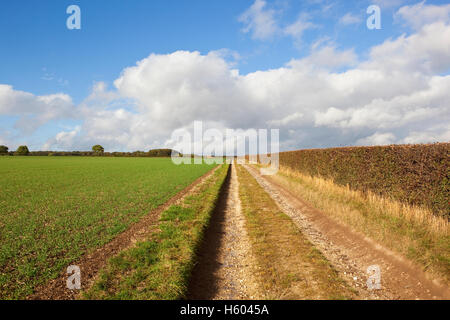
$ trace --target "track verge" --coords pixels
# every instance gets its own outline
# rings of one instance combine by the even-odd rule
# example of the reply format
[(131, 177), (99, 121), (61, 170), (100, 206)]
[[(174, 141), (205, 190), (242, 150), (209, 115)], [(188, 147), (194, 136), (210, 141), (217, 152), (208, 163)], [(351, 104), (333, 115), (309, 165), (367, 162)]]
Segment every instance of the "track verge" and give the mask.
[(229, 165), (221, 165), (217, 170), (194, 188), (191, 192), (164, 211), (154, 228), (153, 232), (141, 238), (132, 246), (122, 251), (110, 259), (100, 272), (93, 285), (84, 292), (81, 298), (90, 299), (132, 299), (147, 300), (151, 299), (162, 300), (179, 299), (185, 296), (187, 285), (192, 268), (196, 260), (197, 249), (210, 220), (211, 214), (216, 206), (221, 191), (229, 171)]

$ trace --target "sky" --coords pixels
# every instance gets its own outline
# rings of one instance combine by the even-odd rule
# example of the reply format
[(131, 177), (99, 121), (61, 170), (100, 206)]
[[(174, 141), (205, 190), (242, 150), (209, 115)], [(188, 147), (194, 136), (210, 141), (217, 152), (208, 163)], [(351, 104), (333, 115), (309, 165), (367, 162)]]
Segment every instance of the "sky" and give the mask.
[[(195, 121), (202, 121), (205, 128), (228, 129), (280, 129), (280, 150), (344, 146), (442, 142), (450, 140), (450, 1), (366, 0), (347, 1), (325, 0), (218, 0), (214, 1), (136, 0), (70, 0), (18, 0), (0, 2), (0, 143), (13, 150), (24, 143), (32, 150), (89, 150), (93, 144), (102, 144), (106, 151), (131, 151), (173, 146), (172, 133), (191, 130)], [(381, 29), (369, 29), (366, 22), (371, 15), (366, 12), (371, 4), (380, 7)], [(80, 29), (68, 29), (66, 22), (71, 15), (65, 11), (71, 4), (80, 7)]]

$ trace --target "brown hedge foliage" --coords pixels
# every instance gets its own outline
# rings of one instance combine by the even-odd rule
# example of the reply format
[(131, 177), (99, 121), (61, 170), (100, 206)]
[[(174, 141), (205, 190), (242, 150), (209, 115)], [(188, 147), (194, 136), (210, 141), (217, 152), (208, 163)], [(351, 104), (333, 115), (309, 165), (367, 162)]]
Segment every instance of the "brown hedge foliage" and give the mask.
[(335, 183), (343, 185), (348, 184), (351, 188), (364, 191), (369, 190), (379, 195), (388, 196), (400, 201), (415, 205), (429, 207), (435, 214), (450, 217), (450, 206), (449, 202), (450, 188), (450, 168), (449, 163), (450, 143), (435, 143), (437, 144), (402, 145), (367, 147), (353, 147), (322, 149), (315, 149), (284, 152), (280, 153), (280, 165), (314, 176), (319, 176), (333, 179)]

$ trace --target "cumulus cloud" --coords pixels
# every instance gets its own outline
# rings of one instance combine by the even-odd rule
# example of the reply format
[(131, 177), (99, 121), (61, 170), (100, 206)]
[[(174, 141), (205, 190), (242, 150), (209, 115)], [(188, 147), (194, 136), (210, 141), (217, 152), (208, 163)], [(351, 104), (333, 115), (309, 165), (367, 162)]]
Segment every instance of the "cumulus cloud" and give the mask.
[(389, 132), (385, 133), (381, 133), (377, 132), (374, 134), (359, 140), (356, 143), (356, 145), (368, 146), (381, 145), (386, 145), (393, 144), (395, 141), (395, 135)]
[(64, 131), (57, 134), (56, 135), (56, 136), (45, 143), (42, 149), (46, 151), (51, 150), (52, 146), (57, 145), (58, 149), (67, 150), (71, 150), (72, 147), (77, 144), (76, 138), (79, 133), (81, 129), (81, 127), (80, 126), (76, 126), (73, 131), (64, 132)]
[(73, 117), (73, 104), (70, 96), (62, 93), (40, 96), (36, 96), (27, 92), (16, 90), (10, 85), (0, 84), (0, 115), (18, 116), (19, 118), (15, 124), (15, 127), (25, 134), (31, 134), (39, 127), (52, 120), (67, 118)]
[[(388, 40), (370, 49), (367, 59), (361, 61), (352, 49), (341, 50), (335, 45), (323, 43), (312, 47), (309, 56), (289, 61), (281, 68), (242, 74), (217, 51), (206, 54), (188, 51), (178, 51), (167, 54), (152, 54), (124, 70), (109, 90), (104, 82), (95, 84), (91, 95), (77, 107), (77, 115), (84, 120), (79, 127), (63, 131), (48, 142), (47, 148), (86, 149), (99, 142), (109, 151), (122, 150), (139, 150), (171, 145), (170, 137), (174, 130), (191, 131), (194, 120), (203, 120), (205, 129), (216, 128), (222, 131), (230, 128), (247, 130), (253, 128), (280, 128), (281, 149), (292, 149), (306, 147), (324, 147), (344, 145), (407, 143), (417, 142), (448, 141), (450, 129), (450, 75), (447, 75), (450, 65), (450, 27), (446, 22), (439, 21), (423, 25), (416, 33)], [(0, 89), (0, 112), (27, 114), (29, 109), (24, 101), (31, 102), (45, 113), (54, 114), (56, 101), (70, 103), (70, 98), (62, 96), (37, 97), (2, 85)]]
[(408, 136), (401, 140), (402, 143), (410, 144), (421, 143), (426, 143), (432, 141), (450, 141), (450, 129), (448, 126), (445, 128), (426, 128), (422, 131), (412, 131)]
[(264, 40), (271, 38), (277, 31), (279, 29), (275, 20), (275, 10), (269, 9), (266, 6), (266, 1), (262, 0), (255, 0), (251, 7), (246, 10), (239, 18), (239, 21), (245, 25), (242, 31), (245, 33), (251, 33), (253, 39)]
[(295, 113), (288, 115), (281, 119), (277, 120), (268, 120), (268, 122), (267, 122), (269, 126), (278, 128), (279, 127), (286, 127), (290, 126), (297, 127), (303, 117), (303, 114), (299, 112), (295, 112)]
[(409, 71), (429, 74), (447, 72), (450, 67), (450, 29), (449, 25), (442, 22), (431, 23), (424, 26), (416, 33), (409, 36), (403, 35), (396, 39), (387, 40), (381, 45), (372, 48), (370, 53), (371, 59), (367, 62), (365, 67), (380, 70), (384, 72), (388, 71), (395, 72), (400, 71), (404, 72)]
[(357, 62), (357, 57), (353, 49), (351, 49), (340, 51), (335, 46), (331, 45), (327, 45), (322, 47), (314, 47), (310, 55), (303, 59), (297, 60), (293, 60), (287, 65), (289, 65), (295, 68), (300, 68), (304, 69), (311, 68), (324, 68), (333, 69), (343, 67), (354, 66)]
[(394, 16), (397, 20), (403, 21), (407, 25), (411, 27), (417, 31), (425, 25), (440, 22), (448, 23), (450, 20), (450, 4), (444, 5), (427, 5), (425, 0), (414, 5), (401, 7)]
[[(82, 125), (83, 141), (100, 142), (112, 148), (142, 149), (165, 144), (172, 131), (181, 128), (188, 128), (196, 120), (204, 120), (206, 128), (220, 124), (220, 128), (281, 128), (282, 147), (324, 146), (362, 144), (387, 144), (396, 142), (413, 141), (412, 133), (422, 126), (427, 127), (441, 122), (442, 128), (428, 138), (445, 137), (441, 133), (448, 130), (449, 117), (450, 77), (431, 74), (444, 69), (446, 63), (434, 64), (433, 57), (445, 51), (450, 41), (446, 36), (449, 27), (440, 25), (440, 39), (434, 40), (443, 47), (429, 46), (414, 55), (409, 53), (410, 48), (429, 41), (437, 35), (426, 30), (421, 33), (388, 41), (372, 49), (370, 59), (358, 63), (352, 50), (341, 51), (329, 46), (314, 49), (308, 57), (291, 61), (281, 68), (242, 75), (216, 53), (203, 55), (198, 52), (179, 51), (164, 55), (153, 54), (124, 71), (114, 84), (120, 96), (134, 101), (133, 109), (94, 110), (87, 108), (91, 112)], [(393, 52), (386, 61), (387, 66), (382, 65), (383, 60), (375, 52)], [(332, 71), (335, 66), (355, 65), (341, 72)], [(422, 65), (417, 63), (417, 57), (422, 57)], [(403, 58), (397, 61), (395, 55)]]

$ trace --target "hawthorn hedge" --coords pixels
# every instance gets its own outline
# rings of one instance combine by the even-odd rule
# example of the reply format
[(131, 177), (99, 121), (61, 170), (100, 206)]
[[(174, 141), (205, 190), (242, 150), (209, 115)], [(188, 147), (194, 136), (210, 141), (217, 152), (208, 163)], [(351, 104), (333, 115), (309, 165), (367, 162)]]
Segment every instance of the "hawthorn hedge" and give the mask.
[(280, 165), (313, 176), (319, 176), (332, 179), (336, 183), (342, 185), (348, 185), (353, 189), (364, 191), (368, 190), (383, 196), (388, 196), (400, 201), (415, 205), (429, 207), (435, 214), (450, 217), (449, 197), (450, 193), (450, 168), (449, 163), (450, 143), (437, 143), (436, 144), (402, 145), (363, 147), (353, 147), (322, 149), (314, 149), (284, 152), (280, 153)]

